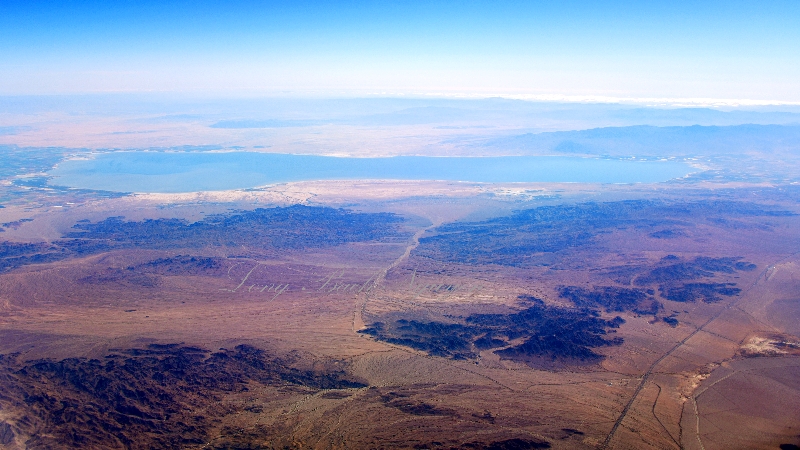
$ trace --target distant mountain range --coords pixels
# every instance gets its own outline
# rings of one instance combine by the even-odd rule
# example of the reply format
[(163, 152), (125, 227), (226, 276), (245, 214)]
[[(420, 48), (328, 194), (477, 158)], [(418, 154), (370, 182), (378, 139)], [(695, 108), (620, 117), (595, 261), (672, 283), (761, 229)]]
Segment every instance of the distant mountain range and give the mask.
[(782, 153), (800, 150), (800, 126), (772, 125), (748, 125), (731, 126), (677, 126), (665, 127), (645, 126), (613, 127), (574, 131), (535, 133), (493, 138), (461, 144), (460, 146), (484, 149), (494, 149), (515, 153), (563, 153), (620, 156), (628, 155), (643, 156), (682, 156), (757, 153)]

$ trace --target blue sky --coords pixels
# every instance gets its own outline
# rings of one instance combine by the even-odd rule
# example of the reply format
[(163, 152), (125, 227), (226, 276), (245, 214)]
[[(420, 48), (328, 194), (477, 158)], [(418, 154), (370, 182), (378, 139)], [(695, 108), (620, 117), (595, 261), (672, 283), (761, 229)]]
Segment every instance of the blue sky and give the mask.
[(800, 102), (800, 1), (743, 2), (617, 2), (589, 1), (561, 2), (465, 1), (461, 2), (181, 1), (72, 1), (52, 2), (1, 0), (0, 5), (0, 94), (168, 91), (226, 95), (308, 94), (313, 95), (358, 95), (363, 94), (552, 96), (646, 98), (705, 98)]

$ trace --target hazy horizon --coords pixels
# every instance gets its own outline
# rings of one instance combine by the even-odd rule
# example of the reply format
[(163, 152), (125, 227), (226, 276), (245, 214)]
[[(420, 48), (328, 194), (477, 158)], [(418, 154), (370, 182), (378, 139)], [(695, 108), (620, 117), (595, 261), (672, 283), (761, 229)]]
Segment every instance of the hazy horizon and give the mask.
[(756, 5), (746, 2), (672, 2), (668, 4), (637, 4), (626, 2), (480, 2), (263, 2), (235, 1), (219, 5), (212, 2), (33, 2), (7, 1), (0, 4), (0, 94), (57, 94), (113, 92), (175, 92), (243, 96), (280, 95), (344, 96), (387, 95), (392, 96), (503, 97), (558, 101), (629, 101), (658, 104), (775, 104), (800, 102), (800, 54), (799, 7), (796, 2), (784, 1)]

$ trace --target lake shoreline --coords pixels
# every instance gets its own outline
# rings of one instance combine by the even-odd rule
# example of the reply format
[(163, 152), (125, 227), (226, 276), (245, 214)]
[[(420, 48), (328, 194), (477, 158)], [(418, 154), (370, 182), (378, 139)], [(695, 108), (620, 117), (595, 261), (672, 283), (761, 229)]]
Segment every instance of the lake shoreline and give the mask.
[(48, 173), (51, 185), (118, 192), (180, 193), (240, 189), (252, 189), (289, 182), (324, 180), (428, 180), (486, 183), (515, 183), (538, 182), (624, 184), (662, 182), (686, 176), (698, 170), (683, 161), (647, 161), (560, 156), (438, 157), (416, 156), (400, 156), (371, 158), (244, 152), (186, 153), (138, 152), (113, 152), (100, 154), (90, 159), (85, 158), (63, 161)]

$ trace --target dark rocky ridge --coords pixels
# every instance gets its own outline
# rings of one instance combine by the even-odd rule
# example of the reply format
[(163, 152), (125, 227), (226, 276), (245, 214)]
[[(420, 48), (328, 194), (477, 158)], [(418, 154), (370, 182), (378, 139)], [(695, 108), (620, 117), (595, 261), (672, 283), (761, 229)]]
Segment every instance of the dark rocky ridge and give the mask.
[(642, 289), (603, 286), (595, 287), (591, 290), (576, 286), (562, 286), (559, 290), (560, 297), (571, 300), (578, 308), (601, 308), (608, 312), (615, 312), (632, 311), (642, 314), (655, 314), (664, 307), (653, 296), (653, 291), (646, 291)]
[[(255, 347), (240, 345), (231, 350), (212, 352), (203, 349), (178, 345), (151, 345), (146, 348), (120, 351), (107, 355), (103, 360), (79, 358), (22, 362), (14, 355), (0, 355), (0, 382), (3, 386), (0, 402), (5, 410), (23, 409), (24, 413), (15, 423), (17, 434), (31, 436), (26, 445), (30, 448), (127, 448), (131, 449), (176, 448), (207, 442), (210, 431), (225, 412), (214, 405), (225, 394), (245, 391), (253, 384), (286, 387), (294, 386), (310, 390), (352, 388), (366, 386), (339, 369), (312, 370), (295, 367), (289, 359), (277, 357)], [(4, 436), (14, 432), (10, 429), (4, 431)]]
[[(49, 243), (22, 243), (0, 242), (0, 274), (25, 265), (53, 262), (71, 258), (93, 255), (113, 250), (134, 248), (156, 250), (187, 249), (201, 249), (212, 247), (246, 248), (251, 254), (256, 255), (289, 249), (320, 248), (335, 246), (347, 243), (405, 238), (406, 234), (399, 231), (399, 226), (404, 220), (398, 216), (387, 213), (358, 213), (340, 209), (296, 205), (287, 207), (264, 208), (226, 215), (214, 215), (193, 223), (177, 219), (152, 219), (136, 222), (113, 217), (97, 223), (80, 222), (73, 227), (74, 231), (65, 234), (62, 239)], [(151, 270), (159, 270), (155, 262)], [(187, 261), (177, 261), (185, 266)]]
[(683, 285), (674, 287), (664, 286), (660, 288), (661, 294), (664, 298), (678, 302), (694, 302), (701, 300), (707, 303), (716, 302), (722, 300), (722, 296), (734, 296), (740, 293), (742, 289), (735, 287), (736, 283), (688, 283)]
[(599, 347), (622, 344), (622, 338), (606, 338), (607, 333), (625, 322), (620, 317), (610, 320), (603, 319), (596, 311), (584, 308), (574, 309), (548, 306), (535, 297), (520, 297), (525, 303), (525, 308), (517, 312), (506, 314), (473, 314), (458, 322), (419, 321), (400, 318), (389, 323), (375, 322), (361, 332), (383, 341), (424, 351), (431, 355), (456, 359), (469, 359), (478, 357), (478, 351), (496, 348), (495, 353), (506, 359), (528, 362), (540, 366), (555, 367), (551, 363), (583, 365), (600, 361), (603, 357), (593, 350)]
[(752, 203), (720, 200), (687, 202), (672, 202), (660, 200), (630, 200), (601, 203), (585, 203), (570, 205), (546, 206), (518, 211), (512, 215), (479, 222), (453, 223), (438, 227), (433, 235), (422, 238), (414, 254), (438, 261), (477, 265), (488, 264), (521, 267), (551, 264), (552, 258), (542, 254), (557, 254), (594, 244), (598, 235), (617, 230), (632, 229), (654, 234), (666, 227), (672, 227), (674, 233), (682, 232), (680, 227), (691, 227), (693, 223), (702, 222), (717, 225), (715, 219), (743, 217), (777, 217), (794, 215), (788, 211), (779, 210), (771, 206)]
[(662, 264), (668, 264), (652, 269), (648, 273), (638, 276), (634, 281), (635, 285), (642, 286), (703, 278), (712, 277), (719, 273), (732, 274), (738, 271), (751, 271), (757, 268), (754, 264), (742, 261), (741, 258), (733, 257), (712, 258), (708, 257), (698, 257), (691, 261), (668, 263), (680, 260), (676, 256), (669, 255), (662, 259)]
[(171, 257), (159, 258), (151, 261), (122, 268), (108, 268), (79, 279), (81, 283), (97, 284), (113, 282), (148, 287), (156, 287), (160, 285), (160, 276), (224, 276), (230, 264), (225, 264), (225, 258), (184, 255), (178, 255)]
[[(663, 304), (655, 298), (655, 286), (664, 299), (680, 302), (695, 302), (701, 300), (707, 302), (715, 302), (721, 300), (723, 296), (736, 296), (742, 291), (733, 283), (711, 283), (703, 282), (685, 283), (685, 281), (714, 278), (717, 274), (733, 274), (739, 271), (754, 271), (758, 266), (744, 261), (737, 257), (698, 257), (690, 261), (682, 261), (678, 256), (668, 255), (661, 260), (655, 268), (633, 265), (614, 268), (608, 272), (612, 279), (623, 284), (631, 284), (642, 287), (636, 288), (612, 286), (595, 286), (591, 289), (578, 286), (561, 286), (558, 291), (560, 297), (569, 300), (578, 307), (603, 309), (607, 312), (616, 312), (631, 311), (638, 314), (649, 314), (656, 315), (664, 309)], [(664, 317), (664, 321), (672, 326), (677, 325), (677, 320), (671, 317)]]

